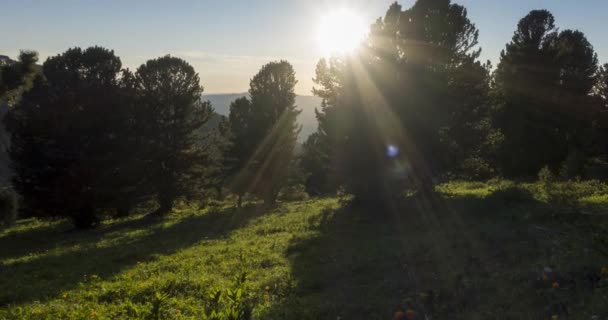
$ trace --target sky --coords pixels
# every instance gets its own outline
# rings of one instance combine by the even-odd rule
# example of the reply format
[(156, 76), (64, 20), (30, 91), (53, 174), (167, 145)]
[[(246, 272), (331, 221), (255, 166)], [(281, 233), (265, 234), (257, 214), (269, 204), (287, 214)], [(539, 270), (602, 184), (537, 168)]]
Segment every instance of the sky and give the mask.
[[(267, 62), (283, 59), (293, 63), (299, 82), (295, 91), (302, 95), (311, 95), (315, 66), (325, 51), (318, 46), (317, 31), (323, 15), (332, 10), (347, 8), (361, 15), (364, 20), (370, 23), (383, 15), (394, 0), (146, 0), (0, 0), (0, 54), (16, 57), (20, 49), (32, 49), (38, 51), (43, 60), (75, 46), (84, 47), (98, 45), (115, 50), (125, 66), (134, 69), (149, 59), (168, 54), (180, 57), (191, 63), (199, 74), (206, 93), (234, 93), (247, 91), (251, 77)], [(455, 0), (467, 8), (471, 19), (480, 30), (480, 45), (483, 49), (481, 58), (497, 65), (500, 52), (511, 38), (518, 21), (532, 9), (549, 9), (555, 16), (559, 29), (577, 29), (584, 32), (597, 51), (601, 63), (608, 63), (608, 22), (604, 19), (608, 8), (607, 0)], [(400, 1), (404, 8), (411, 6), (414, 0)]]

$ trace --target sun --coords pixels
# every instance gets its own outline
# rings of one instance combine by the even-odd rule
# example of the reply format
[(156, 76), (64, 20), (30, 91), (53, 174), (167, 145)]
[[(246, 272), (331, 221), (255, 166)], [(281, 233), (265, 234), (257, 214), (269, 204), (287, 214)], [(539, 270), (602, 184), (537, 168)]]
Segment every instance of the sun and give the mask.
[(330, 12), (322, 17), (318, 29), (317, 38), (319, 47), (324, 55), (342, 54), (346, 54), (351, 52), (357, 48), (365, 37), (367, 32), (367, 27), (365, 22), (361, 15), (350, 9), (341, 9)]

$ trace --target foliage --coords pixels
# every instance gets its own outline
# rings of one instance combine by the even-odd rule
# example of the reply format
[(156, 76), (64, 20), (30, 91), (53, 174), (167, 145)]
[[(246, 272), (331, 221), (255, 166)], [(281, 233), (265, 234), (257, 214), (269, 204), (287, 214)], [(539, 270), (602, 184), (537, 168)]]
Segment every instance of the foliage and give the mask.
[(249, 184), (252, 178), (248, 169), (247, 165), (254, 153), (257, 145), (256, 137), (253, 133), (254, 128), (252, 121), (255, 114), (250, 101), (247, 97), (242, 97), (232, 102), (230, 106), (230, 113), (228, 119), (228, 129), (225, 133), (230, 144), (226, 151), (224, 167), (230, 180), (229, 186), (232, 192), (236, 194), (238, 198), (238, 207), (241, 206), (243, 195), (249, 191)]
[[(500, 128), (505, 138), (499, 158), (504, 173), (510, 176), (532, 175), (546, 165), (556, 170), (565, 159), (573, 159), (575, 154), (583, 153), (588, 154), (593, 145), (594, 121), (598, 113), (593, 106), (590, 96), (594, 87), (598, 61), (593, 48), (582, 32), (569, 30), (558, 32), (553, 15), (545, 10), (534, 10), (520, 21), (512, 39), (501, 54), (501, 59), (495, 74), (495, 93), (499, 108), (495, 118), (496, 125)], [(574, 170), (580, 171), (580, 166)]]
[(235, 163), (233, 167), (234, 174), (233, 185), (239, 197), (246, 192), (251, 192), (259, 196), (268, 204), (274, 204), (276, 200), (281, 187), (286, 183), (296, 141), (301, 128), (296, 121), (297, 117), (301, 111), (297, 110), (295, 104), (295, 86), (297, 82), (293, 68), (287, 61), (266, 63), (261, 69), (251, 80), (249, 94), (251, 100), (240, 98), (231, 105), (231, 114), (229, 118), (232, 132), (232, 142), (231, 157)]
[(110, 183), (123, 157), (117, 152), (118, 141), (126, 121), (122, 110), (119, 73), (121, 69), (121, 61), (112, 51), (99, 47), (92, 47), (85, 50), (78, 48), (69, 49), (64, 53), (47, 59), (43, 66), (43, 73), (34, 80), (33, 88), (24, 95), (21, 102), (9, 112), (6, 122), (11, 135), (11, 148), (10, 153), (16, 175), (14, 181), (16, 189), (23, 197), (25, 209), (39, 216), (69, 216), (77, 227), (88, 228), (96, 226), (98, 222), (98, 210), (105, 207), (115, 190)]
[(0, 65), (0, 104), (5, 103), (11, 105), (18, 101), (19, 97), (28, 86), (30, 86), (32, 81), (36, 74), (37, 70), (36, 64), (38, 60), (38, 54), (33, 51), (21, 51), (18, 61), (12, 64)]
[(146, 183), (153, 187), (160, 206), (158, 213), (163, 214), (170, 211), (176, 198), (182, 196), (192, 196), (201, 190), (206, 167), (209, 163), (207, 150), (210, 146), (204, 143), (208, 138), (209, 133), (202, 133), (201, 129), (211, 117), (213, 110), (209, 102), (201, 102), (202, 87), (199, 82), (199, 77), (192, 66), (185, 61), (176, 57), (164, 56), (147, 62), (138, 68), (134, 78), (137, 95), (137, 133), (141, 139), (146, 157)]
[(319, 133), (309, 143), (308, 165), (315, 170), (312, 179), (322, 176), (330, 166), (341, 184), (363, 202), (378, 203), (402, 189), (404, 183), (411, 182), (426, 193), (432, 191), (432, 178), (460, 166), (465, 157), (485, 155), (482, 147), (490, 133), (487, 94), (490, 65), (483, 65), (477, 61), (481, 50), (477, 49), (478, 30), (468, 18), (466, 8), (448, 1), (419, 0), (411, 8), (404, 10), (396, 3), (391, 6), (383, 19), (379, 19), (371, 28), (369, 37), (359, 52), (349, 56), (321, 60), (317, 67), (315, 94), (323, 98), (322, 110), (317, 113), (319, 121)]
[(208, 295), (208, 299), (205, 319), (214, 320), (251, 320), (252, 307), (247, 300), (248, 288), (247, 290), (246, 281), (247, 276), (244, 272), (243, 274), (234, 276), (232, 287), (224, 289), (218, 288), (211, 289)]
[(305, 185), (298, 184), (296, 185), (292, 185), (286, 186), (282, 188), (279, 194), (278, 199), (284, 201), (304, 201), (309, 199), (309, 196), (305, 189)]

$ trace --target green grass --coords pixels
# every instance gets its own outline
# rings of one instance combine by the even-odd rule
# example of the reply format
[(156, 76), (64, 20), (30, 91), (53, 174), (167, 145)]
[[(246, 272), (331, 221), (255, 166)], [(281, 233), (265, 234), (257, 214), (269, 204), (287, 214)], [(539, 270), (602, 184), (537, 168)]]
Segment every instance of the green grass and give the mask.
[[(602, 184), (583, 182), (559, 189), (568, 190), (580, 205), (580, 211), (560, 210), (539, 184), (493, 181), (486, 183), (453, 182), (438, 187), (441, 197), (433, 202), (413, 196), (381, 209), (353, 208), (332, 198), (280, 204), (277, 208), (268, 210), (253, 204), (240, 211), (227, 207), (202, 210), (194, 207), (184, 207), (162, 220), (138, 216), (123, 220), (106, 221), (99, 229), (91, 231), (70, 231), (69, 223), (23, 220), (0, 234), (0, 319), (206, 319), (214, 309), (251, 308), (253, 319), (391, 319), (399, 309), (416, 311), (416, 320), (432, 315), (434, 319), (544, 319), (554, 315), (570, 319), (590, 319), (593, 315), (608, 317), (608, 288), (598, 288), (608, 283), (608, 273), (601, 277), (601, 268), (608, 266), (607, 220), (604, 209), (608, 202), (608, 193)], [(212, 297), (220, 289), (226, 298), (241, 291), (237, 303), (227, 298), (215, 304)], [(545, 266), (555, 270), (546, 280), (542, 279)], [(233, 278), (246, 275), (246, 281), (235, 283)]]

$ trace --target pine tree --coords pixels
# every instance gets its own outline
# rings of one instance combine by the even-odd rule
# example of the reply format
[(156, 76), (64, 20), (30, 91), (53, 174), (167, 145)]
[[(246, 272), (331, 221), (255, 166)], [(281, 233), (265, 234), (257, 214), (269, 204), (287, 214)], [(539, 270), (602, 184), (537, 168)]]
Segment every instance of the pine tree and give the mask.
[(297, 124), (297, 116), (302, 112), (295, 107), (295, 86), (297, 82), (292, 65), (286, 61), (266, 63), (251, 81), (249, 93), (251, 98), (251, 104), (254, 111), (252, 134), (257, 140), (257, 146), (248, 165), (249, 169), (253, 172), (252, 189), (254, 193), (263, 199), (266, 204), (271, 205), (275, 203), (279, 192), (281, 188), (287, 180), (289, 165), (292, 159), (294, 149), (301, 126)]
[[(524, 175), (535, 175), (542, 167), (547, 166), (556, 169), (571, 155), (582, 152), (588, 147), (589, 133), (584, 131), (591, 126), (592, 103), (589, 96), (592, 90), (597, 69), (597, 59), (593, 48), (581, 32), (569, 30), (558, 32), (553, 15), (545, 10), (534, 10), (520, 21), (512, 40), (501, 54), (501, 60), (495, 74), (495, 91), (499, 101), (499, 111), (496, 118), (496, 122), (506, 138), (500, 156), (505, 174), (513, 176)], [(580, 167), (574, 171), (580, 171)]]
[(295, 86), (297, 82), (293, 68), (287, 61), (266, 63), (251, 81), (249, 93), (251, 100), (244, 97), (235, 101), (231, 106), (229, 119), (232, 137), (232, 146), (229, 157), (232, 161), (233, 176), (231, 185), (233, 190), (240, 199), (244, 193), (250, 192), (262, 198), (267, 205), (271, 205), (275, 203), (281, 188), (287, 181), (289, 168), (297, 138), (301, 128), (296, 121), (300, 111), (295, 108)]
[(37, 216), (65, 216), (70, 217), (77, 228), (89, 228), (98, 225), (100, 210), (108, 207), (107, 199), (112, 197), (114, 191), (108, 183), (121, 160), (117, 147), (124, 122), (120, 98), (119, 73), (121, 69), (120, 59), (111, 51), (100, 47), (92, 47), (85, 50), (74, 48), (48, 59), (43, 66), (43, 75), (36, 77), (32, 89), (24, 95), (21, 102), (9, 112), (6, 120), (7, 126), (12, 135), (12, 141), (10, 153), (16, 175), (14, 181), (16, 189), (23, 197), (27, 209)]
[(136, 71), (137, 107), (137, 125), (146, 155), (146, 183), (153, 188), (160, 206), (157, 214), (164, 214), (171, 211), (175, 200), (181, 196), (195, 196), (201, 192), (205, 182), (205, 176), (210, 162), (207, 143), (208, 135), (202, 131), (203, 126), (208, 122), (213, 113), (210, 103), (201, 101), (202, 87), (199, 82), (199, 77), (192, 66), (185, 61), (176, 57), (166, 56), (145, 62)]
[(230, 144), (225, 157), (225, 167), (230, 181), (229, 186), (232, 192), (237, 195), (237, 206), (239, 209), (242, 205), (242, 196), (249, 191), (251, 178), (251, 174), (247, 166), (254, 152), (258, 142), (253, 132), (253, 126), (254, 112), (251, 102), (247, 97), (242, 97), (232, 102), (230, 106), (230, 111), (228, 119), (228, 139)]
[(33, 51), (21, 51), (18, 61), (11, 64), (0, 64), (0, 103), (7, 102), (12, 103), (16, 102), (23, 91), (24, 87), (31, 83), (38, 69), (36, 64), (38, 60), (38, 54)]
[[(488, 122), (487, 82), (489, 77), (488, 68), (477, 61), (480, 51), (477, 47), (478, 31), (468, 18), (466, 9), (449, 1), (420, 0), (404, 12), (396, 2), (391, 6), (384, 17), (371, 26), (370, 34), (360, 51), (353, 55), (320, 62), (317, 68), (317, 88), (314, 92), (325, 100), (323, 108), (319, 113), (319, 140), (329, 142), (329, 162), (340, 183), (362, 203), (386, 203), (387, 198), (399, 194), (406, 183), (427, 194), (433, 191), (433, 178), (459, 166), (465, 156), (481, 152), (479, 146), (489, 134), (489, 127), (477, 125), (483, 121)], [(465, 117), (470, 123), (461, 123)]]

